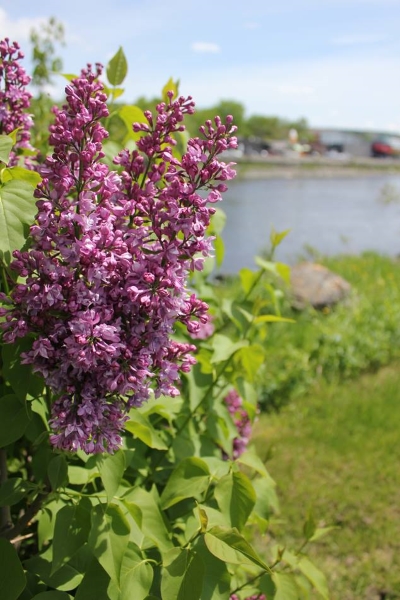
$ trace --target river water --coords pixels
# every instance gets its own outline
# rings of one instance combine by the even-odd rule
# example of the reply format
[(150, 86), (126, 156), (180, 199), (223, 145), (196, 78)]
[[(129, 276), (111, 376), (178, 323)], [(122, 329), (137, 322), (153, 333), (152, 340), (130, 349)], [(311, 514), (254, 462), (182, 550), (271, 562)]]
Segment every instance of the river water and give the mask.
[[(225, 194), (221, 207), (227, 215), (227, 223), (222, 235), (225, 245), (225, 257), (220, 273), (234, 273), (243, 267), (254, 268), (254, 256), (268, 248), (271, 228), (280, 231), (287, 229), (291, 231), (276, 252), (275, 259), (293, 264), (304, 254), (307, 245), (320, 253), (328, 255), (343, 253), (355, 254), (366, 250), (373, 250), (393, 256), (400, 254), (400, 175), (380, 175), (374, 175), (350, 177), (242, 180), (230, 182), (229, 190)], [(398, 201), (387, 203), (388, 198)]]

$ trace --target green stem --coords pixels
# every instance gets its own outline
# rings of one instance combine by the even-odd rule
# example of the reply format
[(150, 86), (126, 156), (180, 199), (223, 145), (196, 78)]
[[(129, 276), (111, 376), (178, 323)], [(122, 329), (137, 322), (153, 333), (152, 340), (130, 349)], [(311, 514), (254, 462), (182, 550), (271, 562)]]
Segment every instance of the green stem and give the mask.
[(265, 575), (266, 571), (265, 570), (263, 571), (252, 578), (246, 581), (245, 583), (238, 587), (234, 590), (230, 592), (231, 595), (235, 594), (243, 589), (264, 575)]
[(51, 399), (51, 392), (50, 387), (46, 385), (45, 388), (45, 399), (48, 412), (51, 413), (51, 408), (52, 404)]
[[(209, 396), (212, 391), (216, 385), (219, 379), (230, 365), (233, 359), (234, 355), (233, 353), (226, 361), (223, 365), (215, 380), (210, 384), (205, 393), (201, 399), (195, 407), (190, 412), (180, 427), (176, 430), (176, 436), (178, 436), (186, 427), (189, 422), (193, 417), (201, 406), (205, 403)], [(171, 447), (173, 442), (172, 440), (168, 446), (168, 451)]]

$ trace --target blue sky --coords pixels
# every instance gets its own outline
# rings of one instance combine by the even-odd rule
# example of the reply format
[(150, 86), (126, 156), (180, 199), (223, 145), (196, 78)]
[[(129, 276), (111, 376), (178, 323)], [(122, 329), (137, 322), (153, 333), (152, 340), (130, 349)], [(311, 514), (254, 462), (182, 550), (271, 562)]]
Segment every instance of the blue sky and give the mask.
[[(121, 45), (130, 64), (124, 100), (131, 104), (139, 95), (156, 96), (170, 76), (181, 81), (180, 93), (192, 95), (199, 107), (207, 107), (223, 99), (235, 99), (245, 104), (247, 116), (254, 114), (275, 115), (290, 119), (305, 117), (312, 126), (321, 126), (400, 131), (400, 0), (200, 0), (69, 0), (61, 3), (53, 0), (3, 0), (0, 9), (0, 37), (9, 37), (20, 42), (27, 55), (26, 67), (29, 71), (29, 31), (32, 26), (37, 28), (52, 15), (64, 23), (67, 45), (61, 51), (65, 72), (76, 73), (88, 62), (107, 62)], [(59, 78), (56, 84), (60, 95), (64, 82)]]

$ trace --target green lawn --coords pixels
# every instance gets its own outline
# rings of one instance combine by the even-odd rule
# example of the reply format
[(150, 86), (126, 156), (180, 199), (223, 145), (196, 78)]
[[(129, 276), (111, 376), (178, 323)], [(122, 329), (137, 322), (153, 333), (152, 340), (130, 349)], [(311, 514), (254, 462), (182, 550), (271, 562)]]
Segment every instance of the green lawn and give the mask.
[[(307, 549), (315, 563), (327, 576), (333, 600), (375, 600), (400, 598), (400, 364), (383, 368), (379, 373), (364, 375), (360, 379), (337, 385), (322, 383), (311, 393), (293, 401), (278, 414), (262, 414), (254, 430), (254, 441), (261, 457), (265, 458), (270, 473), (277, 480), (282, 512), (270, 529), (292, 545), (301, 546), (303, 523), (310, 508), (319, 526), (337, 525), (338, 529)], [(262, 550), (263, 542), (261, 538), (259, 544)]]

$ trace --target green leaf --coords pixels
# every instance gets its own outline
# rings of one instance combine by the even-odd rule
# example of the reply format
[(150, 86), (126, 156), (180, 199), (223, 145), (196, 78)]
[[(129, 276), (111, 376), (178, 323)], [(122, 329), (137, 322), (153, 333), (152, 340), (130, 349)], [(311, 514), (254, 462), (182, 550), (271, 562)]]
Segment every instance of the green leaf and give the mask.
[(305, 577), (311, 582), (314, 587), (325, 600), (329, 600), (329, 592), (325, 575), (306, 557), (302, 557), (298, 562), (298, 567)]
[(237, 527), (240, 531), (244, 526), (249, 516), (252, 511), (256, 501), (256, 496), (254, 490), (250, 481), (246, 475), (240, 472), (232, 472), (220, 479), (215, 488), (215, 497), (221, 511), (229, 516), (232, 527)]
[(54, 457), (49, 463), (47, 471), (52, 490), (56, 490), (61, 487), (67, 484), (68, 478), (68, 464), (65, 456), (60, 454)]
[(43, 378), (33, 373), (31, 365), (21, 364), (21, 353), (29, 351), (32, 346), (32, 339), (29, 338), (17, 339), (13, 344), (4, 344), (2, 349), (3, 369), (3, 376), (11, 385), (15, 393), (21, 400), (25, 400), (28, 395), (32, 397), (37, 397), (42, 393), (44, 385)]
[(329, 526), (327, 527), (319, 528), (315, 529), (315, 531), (311, 537), (310, 537), (309, 541), (312, 542), (316, 541), (324, 537), (332, 531), (335, 530), (339, 529), (341, 527), (335, 526)]
[(59, 499), (57, 499), (49, 502), (37, 515), (38, 527), (38, 536), (39, 550), (43, 550), (44, 546), (48, 546), (48, 542), (52, 540), (53, 538), (55, 522), (55, 517), (59, 510), (65, 506), (65, 502)]
[(105, 511), (103, 505), (95, 506), (92, 511), (92, 524), (88, 543), (94, 555), (116, 585), (119, 586), (121, 566), (129, 540), (130, 529), (129, 524), (119, 507), (114, 504), (109, 504)]
[(275, 598), (276, 590), (276, 586), (273, 581), (272, 576), (272, 574), (264, 574), (260, 579), (258, 585), (260, 592), (261, 592), (266, 595), (267, 598)]
[(82, 498), (78, 505), (67, 505), (57, 512), (56, 516), (53, 539), (53, 550), (52, 573), (53, 574), (71, 559), (82, 546), (87, 541), (90, 529), (90, 522), (89, 524), (91, 504), (88, 499)]
[(271, 478), (254, 478), (252, 482), (256, 495), (256, 504), (253, 511), (263, 518), (269, 519), (272, 513), (279, 514), (279, 501), (276, 492), (276, 485)]
[(239, 271), (239, 275), (241, 284), (243, 290), (246, 295), (251, 291), (259, 277), (259, 273), (251, 270), (248, 268), (244, 268)]
[(18, 503), (21, 499), (25, 497), (32, 489), (35, 489), (35, 485), (32, 484), (21, 478), (11, 478), (2, 483), (0, 487), (0, 506), (11, 506)]
[(221, 234), (223, 230), (225, 227), (227, 219), (226, 213), (221, 209), (216, 207), (216, 211), (213, 216), (212, 214), (210, 228), (213, 234)]
[(78, 78), (78, 75), (69, 73), (60, 73), (60, 75), (66, 79), (66, 80), (70, 82), (71, 81), (74, 79)]
[(118, 114), (124, 123), (126, 127), (128, 134), (128, 139), (139, 140), (143, 136), (143, 132), (135, 132), (132, 127), (133, 123), (148, 123), (143, 111), (139, 107), (132, 105), (125, 105), (119, 109)]
[(162, 600), (196, 600), (200, 599), (202, 590), (205, 567), (203, 561), (198, 553), (190, 549), (173, 548), (164, 557), (161, 584), (161, 592)]
[(168, 551), (172, 546), (171, 536), (168, 524), (164, 518), (163, 514), (160, 507), (158, 495), (155, 490), (148, 491), (139, 487), (131, 489), (124, 499), (135, 503), (140, 509), (142, 513), (142, 530), (145, 536), (149, 538), (162, 552)]
[(119, 486), (126, 468), (124, 451), (120, 450), (112, 455), (101, 455), (97, 457), (96, 461), (105, 490), (106, 490), (108, 502), (110, 502), (114, 496)]
[(274, 250), (280, 243), (281, 243), (286, 236), (290, 233), (291, 229), (287, 229), (281, 232), (276, 232), (273, 227), (271, 231), (270, 238), (271, 244)]
[(11, 137), (7, 135), (0, 135), (0, 161), (6, 164), (9, 162), (9, 156), (11, 151), (14, 144), (14, 143)]
[(113, 86), (117, 86), (121, 84), (124, 80), (127, 74), (128, 67), (126, 57), (121, 46), (119, 49), (107, 65), (106, 70), (108, 80)]
[(273, 600), (299, 600), (299, 594), (297, 586), (293, 575), (278, 572), (274, 572), (272, 576), (273, 581), (276, 587), (276, 593)]
[(164, 510), (171, 507), (186, 498), (195, 498), (200, 500), (200, 497), (207, 488), (210, 480), (210, 472), (207, 464), (199, 458), (195, 457), (184, 459), (172, 473), (161, 496), (161, 505)]
[(167, 450), (168, 448), (155, 429), (148, 418), (133, 408), (129, 414), (130, 420), (125, 423), (125, 429), (137, 437), (144, 443), (151, 448), (159, 450)]
[(182, 408), (183, 400), (182, 396), (171, 397), (165, 396), (161, 396), (157, 398), (151, 398), (136, 410), (148, 417), (153, 414), (160, 415), (170, 423), (171, 423), (180, 412)]
[(246, 450), (244, 453), (239, 456), (236, 460), (237, 463), (242, 464), (250, 468), (256, 472), (269, 480), (271, 485), (276, 486), (274, 481), (269, 474), (264, 464), (257, 454), (256, 454), (250, 450)]
[(256, 264), (264, 270), (264, 271), (269, 272), (276, 276), (281, 278), (285, 283), (289, 284), (290, 280), (290, 267), (283, 263), (268, 261), (262, 258), (257, 256), (255, 259)]
[[(122, 88), (110, 87), (111, 86), (104, 85), (104, 92), (108, 97), (112, 95), (113, 100), (115, 100), (121, 96), (122, 96), (126, 89)], [(111, 116), (116, 113), (111, 112)]]
[(119, 593), (115, 595), (111, 596), (109, 591), (110, 581), (110, 577), (102, 567), (97, 560), (93, 559), (90, 563), (87, 569), (83, 579), (77, 590), (75, 597), (75, 600), (119, 600)]
[(5, 264), (9, 264), (14, 250), (22, 248), (29, 233), (29, 228), (33, 221), (37, 211), (32, 186), (24, 181), (12, 180), (3, 184), (0, 188), (0, 256)]
[(65, 592), (54, 590), (50, 591), (42, 592), (34, 596), (32, 600), (70, 600), (70, 595)]
[(310, 511), (305, 522), (304, 521), (303, 529), (303, 533), (306, 539), (310, 540), (314, 534), (316, 529), (316, 524), (313, 515), (312, 511)]
[(148, 562), (142, 561), (134, 565), (129, 570), (125, 571), (121, 578), (121, 591), (120, 600), (143, 600), (148, 596), (153, 580), (153, 568)]
[(0, 398), (0, 447), (3, 447), (21, 438), (25, 431), (30, 421), (30, 407), (24, 402), (19, 399), (16, 395), (11, 394)]
[(11, 543), (4, 538), (0, 538), (0, 596), (1, 600), (16, 600), (20, 595), (26, 586), (26, 579), (23, 568), (19, 559), (16, 551)]
[(200, 524), (200, 529), (202, 533), (205, 533), (207, 529), (208, 525), (208, 517), (206, 511), (199, 506), (198, 507), (198, 513)]
[(221, 236), (216, 236), (213, 242), (213, 248), (214, 246), (216, 264), (219, 268), (222, 264), (224, 259), (225, 253), (225, 247), (223, 239)]
[(235, 356), (235, 361), (239, 361), (243, 368), (246, 374), (249, 381), (253, 382), (260, 368), (264, 363), (266, 359), (266, 353), (263, 347), (257, 344), (253, 344), (243, 348), (240, 348), (237, 352)]
[[(185, 396), (185, 402), (188, 402), (192, 411), (204, 400), (205, 396), (209, 394), (213, 381), (213, 377), (211, 373), (204, 373), (200, 365), (196, 363), (189, 373), (185, 374), (184, 378), (188, 383), (188, 387)], [(181, 436), (175, 438), (173, 443), (179, 443), (186, 432), (183, 432)]]
[(196, 546), (196, 550), (203, 560), (205, 567), (205, 575), (203, 581), (203, 587), (201, 597), (202, 600), (230, 600), (231, 576), (228, 570), (226, 563), (211, 554), (204, 542), (204, 539), (200, 538)]
[(204, 537), (205, 543), (212, 554), (224, 562), (236, 564), (255, 564), (270, 573), (270, 568), (258, 555), (254, 549), (240, 533), (236, 528), (227, 528), (215, 526), (206, 533)]
[(178, 86), (179, 82), (174, 82), (172, 78), (172, 76), (167, 82), (162, 89), (162, 97), (163, 101), (167, 104), (169, 104), (170, 100), (168, 96), (168, 92), (171, 91), (173, 92), (173, 96), (172, 99), (177, 97), (178, 95)]
[(2, 181), (5, 182), (13, 180), (17, 180), (24, 181), (30, 185), (34, 188), (36, 188), (37, 184), (41, 182), (42, 178), (36, 171), (31, 170), (21, 167), (16, 166), (5, 168), (2, 172)]
[(142, 528), (143, 519), (143, 515), (142, 511), (138, 505), (132, 502), (126, 501), (128, 500), (123, 500), (122, 502), (124, 506), (125, 506), (139, 528)]
[(246, 340), (242, 340), (238, 342), (233, 343), (230, 337), (218, 333), (213, 336), (212, 340), (212, 344), (214, 351), (211, 361), (211, 363), (217, 363), (222, 362), (229, 359), (236, 351), (248, 345), (249, 342)]
[(262, 315), (254, 318), (254, 324), (266, 323), (271, 322), (278, 322), (297, 323), (294, 319), (282, 317), (277, 315)]

